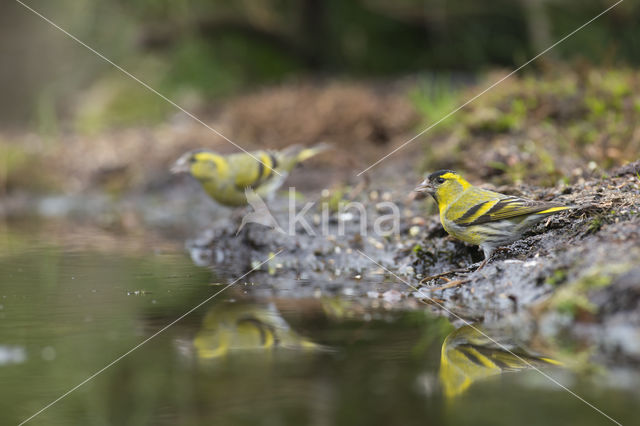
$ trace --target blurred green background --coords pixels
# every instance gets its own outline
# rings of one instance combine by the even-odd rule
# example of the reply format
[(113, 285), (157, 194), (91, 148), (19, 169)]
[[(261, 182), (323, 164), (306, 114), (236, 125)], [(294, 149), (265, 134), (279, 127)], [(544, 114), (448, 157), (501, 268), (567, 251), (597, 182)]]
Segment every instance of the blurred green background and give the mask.
[[(198, 108), (234, 94), (268, 84), (277, 84), (303, 78), (352, 77), (356, 79), (390, 77), (415, 73), (434, 72), (466, 78), (495, 67), (515, 68), (615, 2), (602, 0), (494, 0), (489, 3), (472, 0), (400, 0), (392, 2), (377, 0), (118, 0), (103, 2), (86, 0), (32, 1), (24, 2), (186, 108)], [(55, 131), (61, 118), (79, 117), (81, 130), (161, 121), (172, 107), (130, 80), (16, 2), (0, 3), (0, 53), (4, 59), (0, 71), (0, 122), (6, 127), (37, 125), (42, 131)], [(535, 67), (557, 60), (605, 65), (638, 65), (640, 3), (626, 1), (547, 54)]]

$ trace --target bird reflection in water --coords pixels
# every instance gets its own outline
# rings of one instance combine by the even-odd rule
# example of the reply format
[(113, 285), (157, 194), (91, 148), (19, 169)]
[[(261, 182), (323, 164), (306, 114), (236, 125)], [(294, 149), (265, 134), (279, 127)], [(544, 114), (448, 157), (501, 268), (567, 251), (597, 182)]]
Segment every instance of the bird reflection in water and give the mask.
[(457, 329), (447, 336), (442, 346), (440, 371), (439, 376), (446, 397), (455, 397), (465, 392), (471, 384), (479, 380), (507, 372), (561, 365), (560, 362), (533, 352), (518, 345), (512, 337), (479, 327), (480, 326), (469, 325)]
[(324, 348), (295, 332), (283, 318), (274, 304), (232, 303), (225, 303), (214, 306), (206, 315), (203, 321), (202, 327), (194, 339), (194, 345), (197, 355), (201, 359), (213, 359), (226, 356), (231, 353), (238, 351), (269, 351), (279, 348), (313, 350)]

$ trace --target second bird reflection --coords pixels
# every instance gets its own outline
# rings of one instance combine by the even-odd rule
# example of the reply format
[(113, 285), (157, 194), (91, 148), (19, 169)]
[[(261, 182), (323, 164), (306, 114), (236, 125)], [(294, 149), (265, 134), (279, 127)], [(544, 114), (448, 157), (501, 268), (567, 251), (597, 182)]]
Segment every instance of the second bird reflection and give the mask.
[(235, 351), (267, 351), (279, 348), (313, 350), (322, 349), (323, 347), (296, 333), (282, 317), (274, 304), (232, 303), (225, 303), (214, 306), (206, 315), (201, 329), (197, 334), (194, 340), (194, 344), (198, 357), (202, 359), (213, 359), (225, 356)]

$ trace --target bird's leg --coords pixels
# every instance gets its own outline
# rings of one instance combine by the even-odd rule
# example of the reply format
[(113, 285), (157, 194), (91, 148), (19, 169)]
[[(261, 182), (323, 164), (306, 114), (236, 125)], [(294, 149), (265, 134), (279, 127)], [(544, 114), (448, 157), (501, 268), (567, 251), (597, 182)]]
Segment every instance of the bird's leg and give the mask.
[(478, 271), (485, 267), (488, 262), (490, 258), (491, 257), (485, 257), (485, 258), (480, 264), (476, 270), (477, 271)]
[(233, 210), (231, 215), (231, 219), (234, 224), (240, 224), (242, 220), (242, 219), (246, 214), (250, 212), (249, 208), (246, 206), (242, 206), (244, 207), (237, 208)]
[(454, 269), (449, 271), (434, 275), (429, 276), (421, 279), (420, 284), (436, 279), (441, 278), (458, 273), (461, 273), (480, 270), (484, 268), (493, 255), (494, 251), (484, 250), (485, 257), (484, 259), (477, 268), (475, 267), (476, 263), (473, 264), (465, 268)]
[(477, 271), (478, 271), (484, 268), (491, 258), (493, 254), (494, 254), (496, 249), (492, 247), (482, 247), (484, 255), (484, 259), (480, 264), (476, 270)]
[(250, 212), (246, 206), (241, 208), (235, 209), (230, 216), (231, 224), (235, 229), (235, 235), (236, 237), (241, 234), (246, 235), (247, 230), (252, 223), (245, 221), (245, 216)]
[(486, 265), (491, 259), (495, 253), (502, 252), (507, 252), (509, 251), (508, 247), (499, 247), (489, 252), (485, 251), (485, 259), (484, 259), (476, 270), (476, 271), (480, 270), (486, 266)]

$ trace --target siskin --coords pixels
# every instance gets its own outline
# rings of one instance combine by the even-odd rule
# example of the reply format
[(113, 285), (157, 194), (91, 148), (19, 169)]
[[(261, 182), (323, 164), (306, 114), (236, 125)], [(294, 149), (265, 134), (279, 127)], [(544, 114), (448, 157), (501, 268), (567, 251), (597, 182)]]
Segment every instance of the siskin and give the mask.
[(249, 153), (237, 153), (224, 156), (209, 150), (196, 150), (185, 153), (177, 160), (171, 168), (172, 173), (188, 173), (199, 181), (208, 195), (222, 205), (234, 207), (248, 205), (245, 190), (251, 189), (261, 197), (270, 198), (281, 185), (295, 165), (327, 149), (329, 145), (323, 144), (308, 148), (297, 145), (291, 146), (281, 151), (256, 151)]
[(483, 268), (491, 255), (497, 247), (509, 244), (519, 239), (526, 230), (549, 215), (572, 208), (558, 204), (529, 200), (475, 187), (454, 172), (447, 169), (430, 174), (414, 191), (432, 195), (438, 205), (441, 222), (446, 232), (463, 241), (480, 246), (486, 257), (478, 269)]

